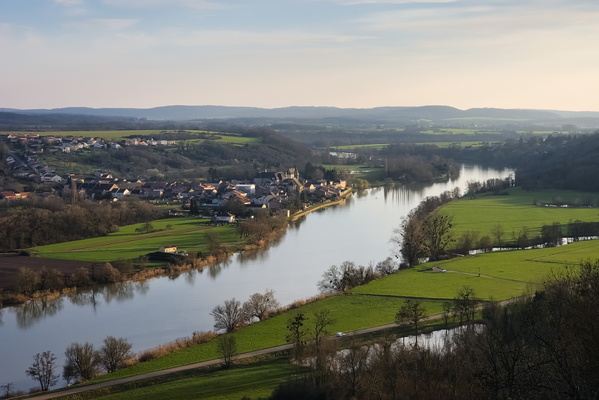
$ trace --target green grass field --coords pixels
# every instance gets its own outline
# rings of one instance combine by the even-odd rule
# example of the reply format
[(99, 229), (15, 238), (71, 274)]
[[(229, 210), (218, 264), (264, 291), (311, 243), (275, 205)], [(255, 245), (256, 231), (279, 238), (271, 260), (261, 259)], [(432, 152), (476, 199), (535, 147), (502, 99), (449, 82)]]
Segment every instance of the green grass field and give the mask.
[(209, 372), (201, 372), (196, 376), (127, 391), (97, 398), (102, 400), (171, 399), (233, 400), (238, 400), (245, 396), (252, 398), (266, 398), (271, 394), (272, 390), (294, 373), (302, 372), (303, 370), (289, 363), (287, 359), (280, 358), (273, 360), (269, 360), (247, 365), (239, 365), (232, 369)]
[[(151, 222), (156, 232), (142, 234), (135, 232), (144, 224), (137, 224), (120, 227), (119, 231), (106, 236), (88, 239), (35, 247), (31, 249), (39, 257), (56, 259), (75, 260), (97, 262), (134, 259), (145, 254), (158, 251), (161, 246), (167, 244), (173, 244), (180, 250), (185, 250), (189, 253), (201, 251), (206, 252), (205, 230), (210, 229), (217, 233), (221, 242), (228, 244), (233, 250), (238, 249), (241, 243), (235, 226), (226, 226), (213, 227), (206, 224), (207, 219), (199, 219), (191, 217), (171, 218), (158, 220)], [(169, 224), (171, 229), (166, 229)]]
[[(39, 132), (39, 136), (71, 136), (94, 137), (99, 137), (111, 141), (116, 141), (123, 140), (132, 136), (156, 136), (163, 132), (162, 130), (112, 130), (110, 131), (65, 131), (43, 132)], [(226, 133), (192, 130), (188, 130), (189, 133), (205, 134), (209, 134), (214, 137), (214, 140), (232, 144), (239, 145), (254, 143), (260, 143), (261, 139), (252, 137), (244, 137), (239, 134), (231, 133)], [(206, 138), (200, 138), (196, 139), (183, 140), (187, 142), (197, 144), (203, 142)]]
[(453, 216), (454, 226), (454, 236), (458, 237), (465, 231), (476, 231), (483, 235), (488, 235), (492, 238), (491, 229), (499, 223), (505, 231), (503, 242), (512, 242), (513, 238), (512, 232), (517, 234), (523, 227), (527, 227), (533, 236), (538, 236), (543, 225), (549, 225), (555, 222), (563, 224), (576, 220), (592, 222), (599, 221), (599, 208), (572, 207), (566, 208), (538, 206), (534, 203), (550, 203), (556, 199), (568, 202), (574, 202), (589, 199), (599, 199), (599, 194), (595, 193), (551, 190), (527, 191), (517, 188), (509, 189), (509, 195), (483, 195), (473, 200), (469, 199), (462, 199), (448, 203), (441, 208), (442, 212)]

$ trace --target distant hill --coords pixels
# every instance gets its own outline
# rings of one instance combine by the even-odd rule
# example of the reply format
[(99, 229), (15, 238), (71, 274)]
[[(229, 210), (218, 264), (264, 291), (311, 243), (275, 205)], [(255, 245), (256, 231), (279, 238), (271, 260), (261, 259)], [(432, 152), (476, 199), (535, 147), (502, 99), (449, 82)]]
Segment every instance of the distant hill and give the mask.
[[(268, 109), (252, 107), (205, 106), (190, 106), (174, 105), (151, 108), (96, 108), (76, 107), (53, 109), (32, 109), (28, 110), (4, 109), (0, 114), (0, 126), (9, 123), (36, 123), (33, 119), (28, 121), (20, 120), (16, 115), (36, 116), (42, 124), (55, 123), (62, 120), (60, 116), (68, 115), (90, 117), (92, 122), (101, 122), (92, 118), (110, 118), (114, 121), (122, 121), (127, 119), (163, 121), (224, 120), (228, 119), (263, 120), (299, 120), (321, 122), (328, 120), (341, 121), (362, 121), (370, 123), (412, 123), (425, 120), (437, 123), (471, 123), (478, 120), (488, 124), (495, 124), (508, 122), (538, 124), (557, 126), (572, 124), (584, 128), (599, 128), (599, 112), (577, 112), (542, 110), (483, 108), (475, 108), (463, 110), (448, 106), (392, 107), (379, 107), (370, 109), (325, 107), (289, 107)], [(81, 122), (86, 118), (74, 118)]]

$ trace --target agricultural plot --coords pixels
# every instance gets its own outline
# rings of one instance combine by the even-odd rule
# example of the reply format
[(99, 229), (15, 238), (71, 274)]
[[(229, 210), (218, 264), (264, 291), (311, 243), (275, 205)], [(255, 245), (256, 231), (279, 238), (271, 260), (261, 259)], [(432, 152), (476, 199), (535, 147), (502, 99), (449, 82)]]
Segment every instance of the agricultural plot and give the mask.
[(155, 398), (167, 399), (237, 400), (246, 396), (250, 398), (267, 398), (277, 386), (288, 378), (291, 374), (303, 371), (301, 368), (289, 363), (286, 357), (262, 362), (237, 366), (233, 369), (207, 372), (199, 372), (196, 376), (127, 391), (98, 398), (105, 400), (129, 400)]
[[(450, 299), (454, 298), (458, 290), (465, 286), (472, 287), (478, 297), (487, 300), (502, 300), (519, 296), (537, 289), (548, 275), (561, 271), (567, 266), (574, 266), (588, 258), (595, 259), (599, 258), (599, 243), (595, 241), (584, 241), (558, 247), (542, 249), (496, 252), (456, 258), (449, 260), (422, 264), (415, 268), (401, 271), (380, 280), (353, 289), (351, 293), (396, 296), (412, 296), (417, 297)], [(433, 265), (447, 272), (438, 272), (432, 269)]]
[(175, 218), (153, 221), (154, 232), (144, 233), (135, 232), (144, 224), (138, 224), (121, 227), (118, 232), (101, 237), (36, 247), (31, 249), (40, 257), (56, 259), (88, 261), (93, 262), (103, 262), (133, 259), (145, 254), (157, 251), (162, 246), (166, 244), (173, 244), (180, 250), (185, 250), (189, 253), (201, 251), (206, 253), (207, 247), (205, 236), (205, 231), (210, 228), (217, 233), (221, 242), (229, 244), (234, 248), (240, 244), (239, 237), (235, 227), (231, 226), (209, 227), (207, 219), (190, 218)]
[(519, 188), (511, 188), (508, 195), (484, 195), (474, 199), (463, 199), (451, 202), (442, 207), (442, 212), (453, 216), (454, 224), (454, 236), (459, 237), (464, 231), (472, 231), (479, 232), (480, 236), (488, 235), (493, 239), (492, 230), (497, 224), (501, 225), (504, 231), (503, 242), (512, 242), (514, 236), (524, 227), (529, 228), (529, 237), (539, 236), (543, 225), (550, 225), (555, 222), (566, 224), (571, 221), (578, 220), (589, 222), (599, 221), (599, 209), (584, 207), (563, 207), (543, 206), (535, 204), (550, 204), (555, 202), (578, 203), (596, 202), (599, 197), (599, 194), (583, 192), (550, 190), (526, 191)]

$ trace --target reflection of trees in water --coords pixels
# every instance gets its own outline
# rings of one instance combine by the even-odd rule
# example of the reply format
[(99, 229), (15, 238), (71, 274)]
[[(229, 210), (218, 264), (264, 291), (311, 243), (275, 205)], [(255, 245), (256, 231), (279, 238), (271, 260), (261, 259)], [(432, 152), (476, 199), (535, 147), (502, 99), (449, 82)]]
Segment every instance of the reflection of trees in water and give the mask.
[(134, 283), (135, 288), (134, 288), (137, 293), (144, 295), (149, 291), (149, 283), (148, 285), (147, 281), (138, 281)]
[(185, 273), (185, 281), (189, 284), (193, 285), (195, 282), (198, 271), (194, 270), (190, 270), (186, 272)]
[(23, 329), (29, 328), (41, 319), (47, 316), (52, 316), (61, 310), (63, 306), (63, 300), (62, 296), (57, 298), (43, 298), (33, 299), (16, 308), (16, 318), (18, 326)]
[(230, 266), (231, 262), (230, 258), (228, 258), (217, 264), (213, 265), (208, 268), (209, 276), (214, 279), (222, 272), (222, 270)]
[(302, 216), (289, 222), (288, 227), (292, 229), (298, 230), (301, 225), (307, 220), (306, 215), (304, 215)]
[(269, 258), (268, 247), (261, 249), (249, 251), (243, 251), (237, 255), (237, 261), (242, 265), (249, 262), (257, 260), (264, 261)]
[(4, 325), (3, 324), (3, 311), (4, 310), (0, 309), (0, 326)]
[(109, 285), (103, 286), (103, 295), (104, 299), (107, 304), (114, 300), (119, 301), (117, 302), (133, 299), (135, 291), (134, 285), (130, 282), (126, 281), (127, 282), (119, 282)]
[(92, 287), (90, 288), (81, 288), (72, 293), (68, 294), (69, 299), (73, 305), (84, 306), (92, 305), (95, 311), (98, 302), (97, 297), (100, 293), (99, 287)]

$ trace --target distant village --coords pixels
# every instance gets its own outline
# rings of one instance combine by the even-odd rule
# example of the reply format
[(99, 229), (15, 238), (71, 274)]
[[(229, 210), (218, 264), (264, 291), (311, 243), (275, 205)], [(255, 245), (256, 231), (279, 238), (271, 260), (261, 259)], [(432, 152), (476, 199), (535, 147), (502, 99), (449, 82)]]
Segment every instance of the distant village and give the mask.
[[(160, 200), (181, 204), (183, 209), (199, 208), (208, 209), (225, 209), (233, 201), (248, 208), (263, 208), (275, 211), (288, 208), (290, 199), (301, 199), (300, 207), (330, 199), (334, 199), (345, 196), (350, 191), (345, 180), (328, 181), (324, 180), (309, 181), (301, 178), (295, 168), (290, 168), (286, 171), (260, 172), (252, 181), (180, 182), (153, 181), (141, 179), (133, 180), (121, 179), (106, 171), (97, 171), (92, 175), (69, 174), (62, 177), (38, 161), (35, 150), (48, 149), (47, 143), (52, 143), (51, 151), (60, 151), (68, 152), (90, 147), (117, 148), (126, 145), (136, 146), (141, 145), (152, 146), (173, 145), (167, 141), (131, 139), (122, 144), (106, 141), (96, 138), (40, 136), (36, 134), (11, 134), (0, 136), (0, 140), (5, 140), (11, 143), (25, 143), (28, 151), (20, 152), (12, 151), (4, 158), (11, 174), (16, 178), (28, 180), (47, 185), (57, 192), (71, 196), (76, 195), (82, 199), (119, 201), (133, 196), (143, 200)], [(0, 199), (13, 200), (29, 197), (32, 192), (16, 192), (7, 188), (0, 188)]]

